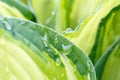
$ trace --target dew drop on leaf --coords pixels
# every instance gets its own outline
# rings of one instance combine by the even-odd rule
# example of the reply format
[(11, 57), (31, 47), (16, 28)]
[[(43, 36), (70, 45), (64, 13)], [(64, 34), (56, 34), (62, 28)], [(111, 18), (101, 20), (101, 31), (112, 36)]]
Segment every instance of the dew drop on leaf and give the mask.
[(62, 47), (64, 55), (68, 55), (72, 50), (72, 44), (66, 45), (62, 44)]

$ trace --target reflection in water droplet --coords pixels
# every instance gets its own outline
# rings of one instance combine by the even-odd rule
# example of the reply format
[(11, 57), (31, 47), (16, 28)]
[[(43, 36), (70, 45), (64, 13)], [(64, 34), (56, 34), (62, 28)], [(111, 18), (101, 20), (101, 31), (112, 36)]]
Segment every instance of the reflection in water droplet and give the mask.
[(9, 22), (3, 21), (4, 26), (7, 30), (11, 30), (12, 29), (10, 25), (7, 23)]
[(49, 45), (48, 38), (46, 34), (45, 33), (42, 39), (45, 47), (48, 47)]

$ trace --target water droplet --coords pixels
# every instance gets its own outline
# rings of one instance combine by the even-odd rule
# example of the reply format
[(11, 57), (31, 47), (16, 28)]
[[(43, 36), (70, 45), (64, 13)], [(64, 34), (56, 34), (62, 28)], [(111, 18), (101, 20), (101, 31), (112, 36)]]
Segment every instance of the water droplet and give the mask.
[(72, 51), (72, 47), (73, 45), (72, 44), (66, 45), (62, 44), (63, 53), (66, 55), (67, 55)]
[(63, 51), (64, 49), (65, 51), (70, 49), (72, 47), (71, 43), (70, 45), (66, 45), (62, 44)]
[(10, 25), (7, 23), (9, 22), (3, 21), (3, 23), (5, 27), (7, 30), (11, 30), (12, 29)]
[(61, 63), (61, 62), (60, 58), (57, 58), (56, 60), (56, 64), (58, 67)]
[(48, 38), (46, 34), (45, 33), (42, 39), (45, 46), (46, 47), (50, 46), (49, 45)]

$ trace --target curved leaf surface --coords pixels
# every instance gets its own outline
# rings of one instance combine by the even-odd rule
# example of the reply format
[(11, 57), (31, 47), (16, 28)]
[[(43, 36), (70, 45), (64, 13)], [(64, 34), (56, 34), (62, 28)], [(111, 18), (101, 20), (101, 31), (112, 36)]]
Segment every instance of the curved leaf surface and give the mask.
[(18, 79), (25, 80), (57, 80), (96, 80), (95, 71), (93, 66), (91, 62), (87, 56), (85, 55), (83, 51), (82, 51), (72, 43), (68, 40), (59, 34), (48, 28), (42, 25), (36, 24), (32, 22), (13, 18), (5, 18), (1, 17), (0, 20), (0, 52), (1, 50), (0, 55), (2, 55), (0, 58), (0, 72), (1, 70), (0, 77), (1, 79), (5, 79), (8, 78), (14, 80)]

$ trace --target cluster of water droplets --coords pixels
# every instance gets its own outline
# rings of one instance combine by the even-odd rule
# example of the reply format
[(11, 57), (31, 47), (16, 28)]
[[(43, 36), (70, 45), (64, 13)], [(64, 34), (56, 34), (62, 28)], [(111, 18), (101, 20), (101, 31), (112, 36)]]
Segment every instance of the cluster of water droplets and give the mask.
[(69, 34), (74, 32), (75, 31), (71, 28), (67, 28), (66, 30), (62, 32), (63, 36), (65, 34)]
[[(49, 39), (46, 33), (45, 33), (42, 39), (43, 43), (45, 47), (45, 51), (49, 54), (49, 56), (55, 60), (56, 64), (56, 66), (59, 66), (61, 64), (61, 60), (58, 54), (59, 53), (55, 47), (51, 44), (50, 45)], [(58, 35), (56, 35), (54, 42), (55, 43), (59, 42), (58, 41), (58, 38), (57, 37)]]

